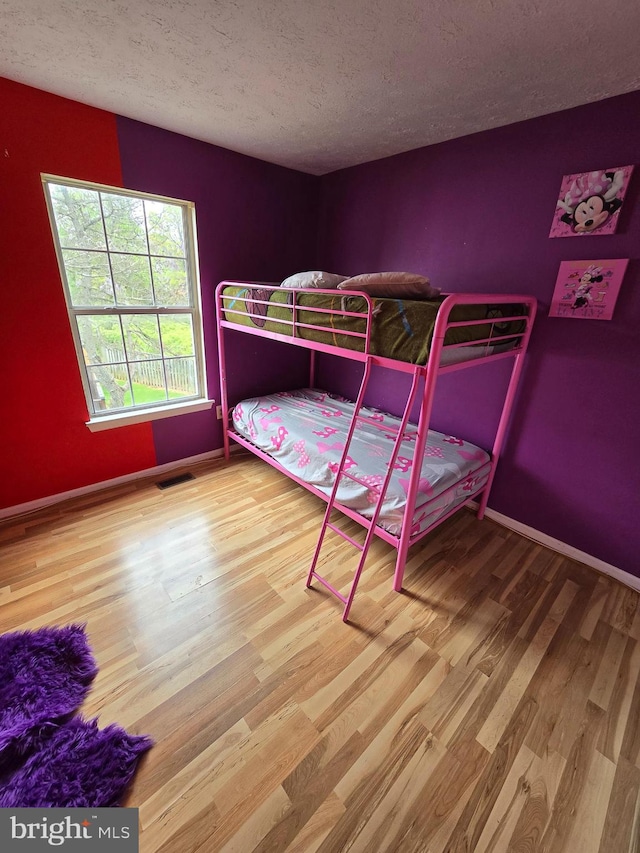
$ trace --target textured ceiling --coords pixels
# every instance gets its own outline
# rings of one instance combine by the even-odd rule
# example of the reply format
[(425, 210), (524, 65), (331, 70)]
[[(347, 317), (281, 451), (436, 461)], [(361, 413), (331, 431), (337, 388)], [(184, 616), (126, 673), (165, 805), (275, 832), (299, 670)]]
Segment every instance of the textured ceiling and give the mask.
[(314, 175), (640, 88), (640, 3), (633, 0), (326, 0), (13, 0), (0, 0), (0, 75), (127, 116)]

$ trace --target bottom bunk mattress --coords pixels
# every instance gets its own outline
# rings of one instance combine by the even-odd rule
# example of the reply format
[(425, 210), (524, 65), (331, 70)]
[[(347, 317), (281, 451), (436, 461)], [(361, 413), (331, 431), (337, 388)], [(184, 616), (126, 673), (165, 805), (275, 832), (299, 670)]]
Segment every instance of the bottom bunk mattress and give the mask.
[[(354, 409), (354, 403), (342, 397), (314, 389), (301, 389), (242, 400), (233, 409), (234, 431), (268, 455), (288, 472), (328, 496), (331, 492)], [(490, 457), (487, 452), (461, 439), (429, 430), (422, 461), (418, 491), (412, 517), (411, 535), (415, 536), (430, 527), (443, 515), (481, 490), (489, 477)], [(338, 490), (337, 501), (367, 518), (373, 517), (377, 495), (373, 487), (382, 484), (401, 419), (375, 409), (363, 408), (360, 414), (373, 422), (359, 422), (346, 461), (346, 471), (364, 481), (365, 486), (344, 476)], [(395, 536), (400, 536), (406, 506), (409, 481), (414, 463), (415, 438), (405, 438), (401, 445), (378, 521), (379, 525)]]

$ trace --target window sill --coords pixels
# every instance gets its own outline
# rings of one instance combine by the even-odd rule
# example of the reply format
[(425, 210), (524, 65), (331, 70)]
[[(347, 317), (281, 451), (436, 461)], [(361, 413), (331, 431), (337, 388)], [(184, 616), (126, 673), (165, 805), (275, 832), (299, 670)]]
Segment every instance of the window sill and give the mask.
[(139, 409), (129, 412), (121, 412), (114, 414), (91, 418), (86, 424), (90, 431), (95, 432), (172, 417), (179, 415), (202, 411), (213, 408), (214, 400), (199, 400), (145, 409)]

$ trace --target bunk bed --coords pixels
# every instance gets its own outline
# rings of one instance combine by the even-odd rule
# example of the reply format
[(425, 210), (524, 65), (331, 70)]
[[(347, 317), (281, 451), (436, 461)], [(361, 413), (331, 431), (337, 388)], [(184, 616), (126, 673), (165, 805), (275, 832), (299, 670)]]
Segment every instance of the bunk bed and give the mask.
[[(393, 587), (401, 591), (408, 548), (472, 500), (479, 501), (478, 518), (484, 515), (522, 369), (536, 311), (535, 297), (510, 294), (444, 294), (432, 299), (375, 298), (357, 291), (289, 288), (262, 282), (222, 281), (215, 290), (225, 457), (229, 457), (231, 442), (238, 443), (328, 503), (307, 577), (307, 587), (316, 580), (343, 602), (343, 621), (347, 620), (373, 535), (379, 536), (397, 549)], [(446, 436), (429, 428), (437, 380), (441, 375), (504, 359), (512, 360), (511, 372), (492, 448), (482, 449), (456, 436)], [(225, 339), (227, 329), (274, 340), (310, 350), (309, 387), (235, 400), (228, 385)], [(361, 552), (348, 594), (343, 594), (316, 571), (325, 535), (330, 528)], [(316, 352), (329, 354), (363, 364), (362, 380), (355, 402), (315, 387)], [(364, 404), (374, 366), (410, 375), (410, 385), (402, 415), (398, 417)], [(364, 544), (356, 541), (331, 520), (334, 508), (366, 528)]]

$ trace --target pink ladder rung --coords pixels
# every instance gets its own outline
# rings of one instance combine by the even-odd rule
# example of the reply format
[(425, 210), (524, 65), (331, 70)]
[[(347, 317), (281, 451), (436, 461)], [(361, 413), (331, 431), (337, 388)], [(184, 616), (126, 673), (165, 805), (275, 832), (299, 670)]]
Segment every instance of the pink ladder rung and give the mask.
[(313, 570), (312, 575), (315, 578), (345, 604), (347, 603), (347, 598), (341, 593), (323, 577), (314, 571)]
[[(393, 433), (398, 434), (401, 428), (391, 424), (385, 424), (382, 422), (374, 420), (365, 416), (356, 415), (357, 419), (384, 432)], [(417, 436), (417, 430), (405, 431), (403, 434), (403, 440)]]
[(329, 528), (339, 535), (351, 544), (356, 548), (361, 551), (363, 550), (363, 546), (345, 532), (332, 523), (327, 522), (327, 527)]
[(343, 476), (355, 482), (373, 492), (378, 493), (380, 492), (380, 486), (376, 484), (369, 484), (360, 478), (356, 476), (349, 473), (349, 472), (345, 470), (341, 472)]

